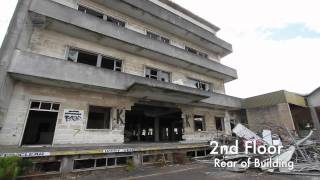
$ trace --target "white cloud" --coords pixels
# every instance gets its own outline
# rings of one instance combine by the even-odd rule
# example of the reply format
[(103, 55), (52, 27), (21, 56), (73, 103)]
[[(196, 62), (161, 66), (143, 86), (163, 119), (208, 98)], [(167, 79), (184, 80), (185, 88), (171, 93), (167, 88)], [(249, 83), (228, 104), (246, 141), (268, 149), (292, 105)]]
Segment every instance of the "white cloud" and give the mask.
[(248, 97), (277, 90), (284, 89), (303, 94), (308, 93), (320, 85), (320, 77), (319, 64), (320, 56), (319, 52), (320, 42), (320, 38), (296, 38), (283, 41), (278, 41), (267, 39), (267, 35), (257, 30), (263, 28), (279, 28), (284, 27), (291, 23), (304, 23), (312, 30), (320, 32), (318, 7), (320, 7), (319, 1), (315, 0), (263, 0), (244, 0), (240, 1), (230, 0), (203, 0), (199, 1), (189, 0), (173, 0), (177, 3), (209, 21), (221, 28), (217, 35), (233, 45), (234, 52), (230, 55), (221, 60), (223, 63), (238, 70), (239, 79), (226, 84), (226, 92), (231, 95), (242, 97)]
[(0, 13), (0, 46), (2, 43), (2, 41), (4, 37), (11, 19), (13, 13), (17, 2), (17, 0), (1, 0)]

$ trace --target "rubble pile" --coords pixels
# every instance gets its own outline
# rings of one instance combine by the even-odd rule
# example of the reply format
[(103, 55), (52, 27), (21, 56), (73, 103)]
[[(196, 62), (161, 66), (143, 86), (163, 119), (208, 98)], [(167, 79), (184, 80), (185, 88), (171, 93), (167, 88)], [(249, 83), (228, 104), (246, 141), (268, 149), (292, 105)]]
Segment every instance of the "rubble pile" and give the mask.
[[(238, 149), (236, 152), (227, 150), (223, 153), (212, 153), (204, 159), (198, 159), (200, 162), (212, 164), (216, 167), (226, 168), (227, 170), (239, 172), (243, 172), (252, 169), (259, 169), (262, 171), (272, 173), (281, 173), (299, 175), (309, 175), (320, 176), (320, 140), (313, 138), (314, 131), (310, 130), (309, 134), (305, 137), (300, 139), (294, 136), (290, 131), (286, 129), (288, 137), (291, 137), (291, 143), (283, 143), (279, 135), (272, 134), (271, 130), (264, 130), (259, 135), (253, 132), (242, 124), (238, 124), (232, 131), (237, 137), (233, 143)], [(227, 164), (232, 164), (232, 165), (223, 167), (216, 163), (222, 161), (223, 161)], [(273, 153), (272, 149), (279, 150), (277, 153)], [(220, 146), (220, 150), (226, 148), (225, 146)], [(247, 145), (250, 144), (249, 151)], [(271, 150), (269, 152), (265, 150)]]

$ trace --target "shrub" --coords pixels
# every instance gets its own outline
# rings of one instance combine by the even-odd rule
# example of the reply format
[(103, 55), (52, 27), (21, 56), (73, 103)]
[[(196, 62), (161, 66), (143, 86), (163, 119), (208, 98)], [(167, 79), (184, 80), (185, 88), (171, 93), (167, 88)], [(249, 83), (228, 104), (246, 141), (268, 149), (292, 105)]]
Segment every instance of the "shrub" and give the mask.
[(128, 159), (126, 163), (127, 167), (126, 168), (127, 171), (132, 171), (136, 168), (135, 167), (133, 159)]
[(20, 158), (20, 157), (15, 156), (11, 156), (9, 157), (0, 157), (0, 179), (3, 180), (15, 180), (17, 176), (22, 175), (28, 171), (32, 164), (30, 160)]

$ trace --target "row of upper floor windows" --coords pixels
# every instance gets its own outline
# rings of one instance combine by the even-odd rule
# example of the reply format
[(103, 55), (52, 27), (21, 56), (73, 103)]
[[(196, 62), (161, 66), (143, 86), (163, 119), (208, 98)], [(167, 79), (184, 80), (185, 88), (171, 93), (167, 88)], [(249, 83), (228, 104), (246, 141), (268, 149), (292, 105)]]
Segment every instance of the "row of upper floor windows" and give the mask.
[[(117, 58), (96, 53), (76, 48), (71, 48), (71, 47), (67, 49), (67, 60), (70, 61), (98, 67), (115, 71), (121, 72), (125, 71), (123, 69), (123, 60)], [(172, 72), (170, 72), (156, 68), (152, 67), (145, 67), (144, 71), (144, 76), (147, 78), (153, 79), (165, 82), (171, 83), (172, 81), (171, 76), (172, 78)], [(186, 82), (183, 84), (186, 86), (206, 91), (212, 91), (213, 87), (211, 83), (196, 79), (191, 78), (187, 78)]]
[[(107, 21), (117, 26), (122, 27), (126, 27), (126, 22), (124, 21), (108, 15), (106, 15), (95, 10), (91, 8), (86, 7), (79, 5), (78, 8), (78, 10), (85, 13)], [(146, 30), (146, 34), (143, 34), (150, 38), (167, 44), (174, 45), (168, 37), (165, 37), (158, 34), (160, 33), (153, 32), (149, 30)], [(190, 53), (198, 56), (204, 58), (208, 59), (208, 54), (194, 48), (185, 45), (182, 47), (179, 46), (179, 48), (184, 48), (184, 50)]]

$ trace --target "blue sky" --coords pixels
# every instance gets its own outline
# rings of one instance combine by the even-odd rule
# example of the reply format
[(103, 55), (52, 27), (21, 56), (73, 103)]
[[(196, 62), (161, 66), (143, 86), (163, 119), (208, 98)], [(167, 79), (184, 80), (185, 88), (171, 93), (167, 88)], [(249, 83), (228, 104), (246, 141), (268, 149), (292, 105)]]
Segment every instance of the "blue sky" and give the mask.
[(298, 37), (303, 38), (320, 38), (320, 32), (318, 32), (309, 28), (306, 24), (301, 22), (296, 22), (298, 23), (290, 23), (285, 25), (285, 27), (271, 28), (265, 28), (260, 30), (262, 33), (267, 34), (267, 38), (274, 40), (286, 40), (298, 38)]
[[(320, 45), (320, 16), (319, 12), (320, 0), (240, 0), (203, 0), (199, 1), (193, 0), (172, 0), (177, 3), (221, 28), (217, 36), (225, 40), (233, 45), (233, 53), (222, 59), (222, 63), (231, 67), (237, 69), (239, 78), (226, 84), (226, 93), (230, 95), (241, 97), (248, 97), (283, 89), (303, 94), (309, 93), (320, 85), (320, 55), (319, 51)], [(1, 0), (0, 13), (0, 43), (4, 36), (15, 6), (17, 0)]]

